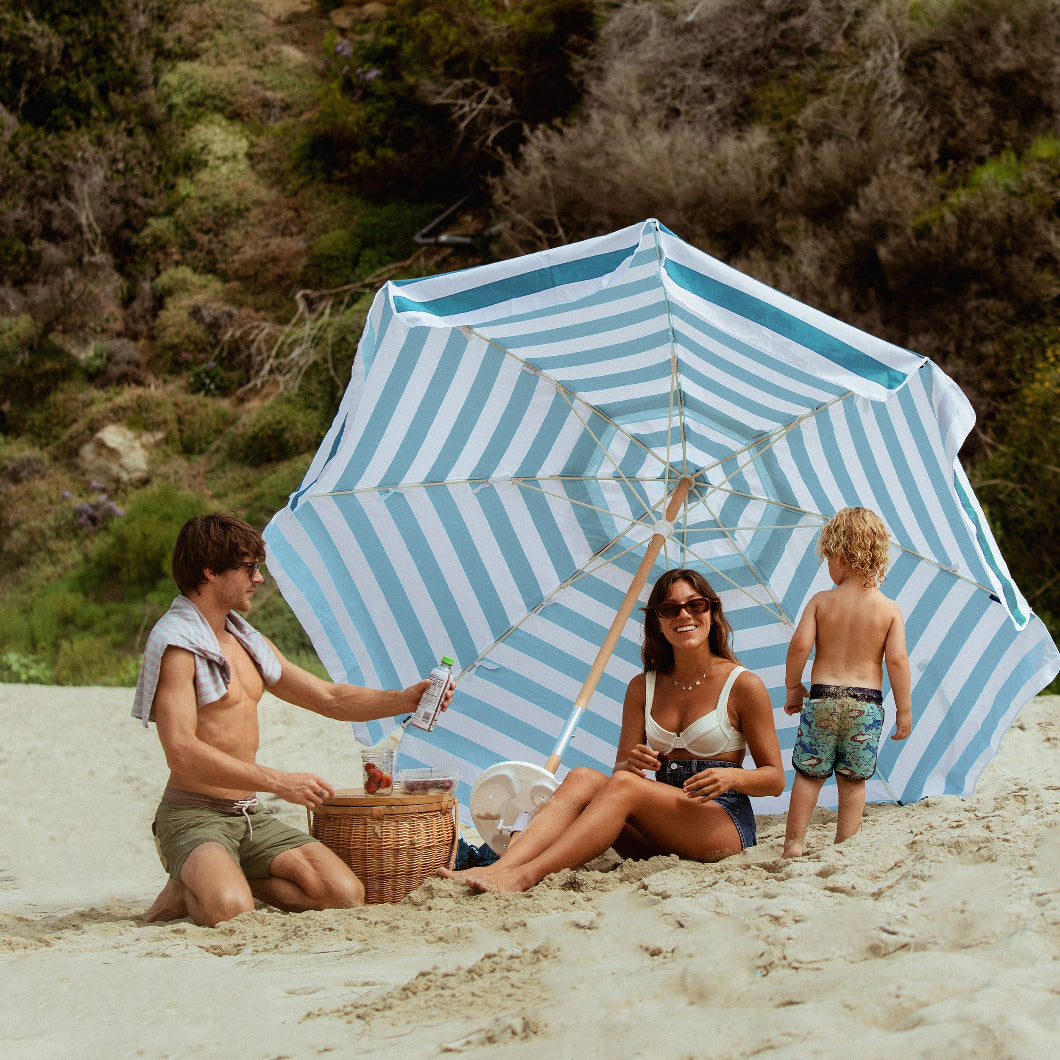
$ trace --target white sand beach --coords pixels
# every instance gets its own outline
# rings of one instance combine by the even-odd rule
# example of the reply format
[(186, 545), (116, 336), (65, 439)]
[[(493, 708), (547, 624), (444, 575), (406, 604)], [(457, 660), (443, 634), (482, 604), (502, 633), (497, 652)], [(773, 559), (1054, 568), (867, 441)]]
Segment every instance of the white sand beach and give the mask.
[[(938, 797), (910, 806), (871, 805), (859, 835), (833, 847), (834, 812), (815, 811), (806, 858), (780, 860), (783, 817), (760, 817), (760, 845), (714, 866), (667, 858), (559, 873), (524, 895), (474, 895), (456, 881), (430, 880), (399, 905), (293, 915), (261, 909), (212, 930), (186, 921), (147, 925), (141, 919), (164, 879), (148, 830), (165, 774), (158, 737), (128, 717), (133, 690), (0, 685), (0, 970), (0, 1039), (5, 1060), (28, 1058), (367, 1056), (429, 1057), (447, 1054), (561, 1059), (607, 1054), (625, 1058), (852, 1057), (1055, 1058), (1060, 1049), (1060, 697), (1038, 697), (1023, 710), (971, 798)], [(261, 761), (281, 768), (318, 771), (339, 788), (358, 783), (357, 745), (348, 728), (265, 698)], [(305, 811), (278, 803), (286, 820), (304, 825)]]

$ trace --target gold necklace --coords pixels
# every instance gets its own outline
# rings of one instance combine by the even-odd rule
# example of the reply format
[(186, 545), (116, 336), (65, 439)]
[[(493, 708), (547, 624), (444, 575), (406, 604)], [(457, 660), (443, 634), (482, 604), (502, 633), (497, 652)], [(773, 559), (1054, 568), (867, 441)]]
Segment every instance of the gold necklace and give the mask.
[(717, 662), (717, 657), (714, 657), (708, 669), (704, 672), (695, 680), (693, 684), (684, 684), (676, 680), (676, 678), (672, 678), (674, 684), (680, 689), (687, 692), (694, 691), (695, 688), (700, 685), (702, 681), (706, 680), (714, 668)]

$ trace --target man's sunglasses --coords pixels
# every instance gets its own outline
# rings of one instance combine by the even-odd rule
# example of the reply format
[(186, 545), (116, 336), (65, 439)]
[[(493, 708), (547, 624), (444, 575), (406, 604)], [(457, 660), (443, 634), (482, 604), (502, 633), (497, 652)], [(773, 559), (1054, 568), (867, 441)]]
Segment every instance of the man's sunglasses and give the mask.
[(249, 573), (251, 577), (258, 573), (262, 563), (258, 562), (244, 561), (236, 564), (236, 569), (244, 569)]
[(659, 616), (666, 619), (674, 619), (683, 611), (687, 611), (689, 615), (696, 616), (709, 612), (711, 605), (710, 601), (704, 598), (693, 598), (680, 603), (673, 601), (665, 601), (650, 609)]

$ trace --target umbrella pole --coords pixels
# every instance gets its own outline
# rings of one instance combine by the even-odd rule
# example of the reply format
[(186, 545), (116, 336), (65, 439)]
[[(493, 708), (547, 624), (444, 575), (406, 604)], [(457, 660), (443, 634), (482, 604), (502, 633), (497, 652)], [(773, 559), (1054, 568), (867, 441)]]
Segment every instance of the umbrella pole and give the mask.
[(617, 644), (652, 567), (672, 529), (671, 525), (685, 502), (691, 486), (691, 480), (685, 477), (680, 480), (671, 497), (665, 513), (666, 531), (653, 533), (644, 556), (598, 653), (588, 676), (575, 700), (572, 712), (544, 768), (554, 774), (560, 765), (562, 755), (568, 744)]

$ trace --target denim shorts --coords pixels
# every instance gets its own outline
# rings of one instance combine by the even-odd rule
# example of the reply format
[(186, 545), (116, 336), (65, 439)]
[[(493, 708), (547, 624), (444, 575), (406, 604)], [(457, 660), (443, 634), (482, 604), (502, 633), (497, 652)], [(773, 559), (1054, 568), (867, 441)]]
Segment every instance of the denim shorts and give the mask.
[[(744, 849), (756, 845), (757, 838), (755, 817), (749, 799), (745, 794), (730, 790), (712, 799), (726, 811), (736, 828)], [(656, 780), (681, 788), (686, 780), (708, 768), (743, 768), (735, 763), (723, 760), (703, 760), (665, 759), (661, 768), (656, 773)]]

